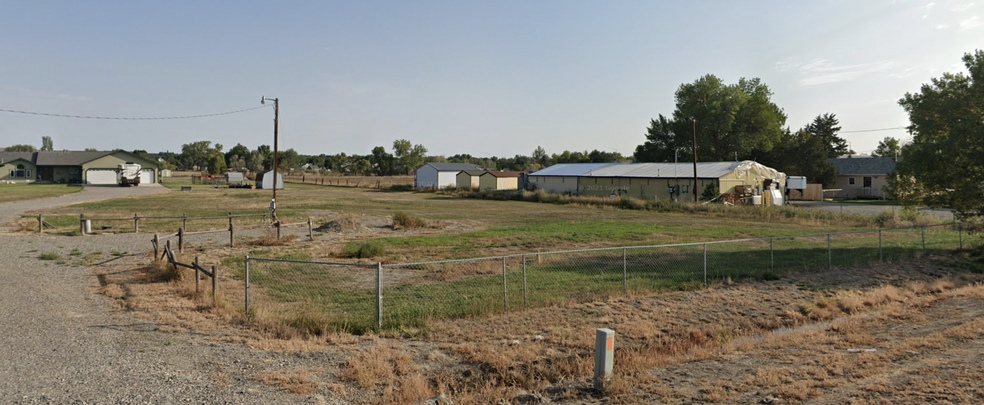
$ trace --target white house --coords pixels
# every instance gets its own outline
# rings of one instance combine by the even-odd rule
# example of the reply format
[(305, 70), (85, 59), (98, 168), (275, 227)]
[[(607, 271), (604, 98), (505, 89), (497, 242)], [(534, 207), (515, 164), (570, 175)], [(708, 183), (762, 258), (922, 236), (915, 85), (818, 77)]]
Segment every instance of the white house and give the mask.
[(415, 188), (441, 188), (454, 187), (456, 184), (456, 177), (459, 172), (469, 170), (481, 170), (481, 168), (475, 165), (466, 163), (428, 163), (416, 170), (415, 179)]

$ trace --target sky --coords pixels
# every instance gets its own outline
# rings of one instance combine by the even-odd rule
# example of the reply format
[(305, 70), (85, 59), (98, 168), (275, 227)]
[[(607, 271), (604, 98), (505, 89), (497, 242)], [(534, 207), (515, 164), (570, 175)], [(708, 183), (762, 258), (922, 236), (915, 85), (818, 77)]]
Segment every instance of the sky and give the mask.
[(475, 157), (529, 155), (540, 145), (548, 154), (596, 149), (629, 155), (644, 141), (651, 118), (673, 114), (676, 88), (711, 73), (731, 84), (742, 78), (760, 78), (773, 92), (772, 100), (789, 116), (786, 125), (795, 131), (825, 112), (835, 114), (853, 151), (870, 153), (885, 136), (908, 140), (908, 118), (897, 100), (944, 73), (966, 72), (960, 57), (984, 46), (984, 1), (729, 1), (233, 1), (0, 1), (0, 110), (83, 116), (146, 118), (197, 116), (263, 107), (238, 113), (191, 119), (133, 120), (77, 119), (0, 111), (0, 147), (19, 144), (41, 145), (41, 137), (50, 135), (56, 149), (180, 151), (182, 144), (205, 140), (230, 148), (240, 142), (251, 149), (273, 143), (273, 107), (260, 105), (261, 96), (280, 99), (279, 147), (305, 154), (368, 154), (375, 145), (391, 149), (394, 140), (406, 139), (426, 147), (431, 155), (471, 154)]

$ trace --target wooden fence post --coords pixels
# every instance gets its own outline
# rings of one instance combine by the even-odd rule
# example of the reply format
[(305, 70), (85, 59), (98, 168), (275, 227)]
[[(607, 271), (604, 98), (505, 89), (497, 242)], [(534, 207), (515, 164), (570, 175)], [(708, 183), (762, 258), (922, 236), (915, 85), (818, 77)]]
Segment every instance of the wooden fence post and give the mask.
[(278, 220), (275, 224), (277, 236), (278, 241), (281, 237), (281, 222)]
[(199, 267), (199, 259), (196, 255), (194, 262), (195, 278), (196, 294), (200, 292)]
[(39, 233), (43, 233), (43, 214), (38, 214)]
[(216, 274), (217, 267), (213, 265), (211, 268), (212, 274), (212, 288), (213, 306), (215, 306), (216, 302), (216, 298), (217, 276), (217, 272)]
[(230, 222), (229, 228), (230, 242), (230, 247), (234, 247), (234, 227), (232, 223)]
[(308, 224), (309, 232), (309, 236), (310, 240), (314, 241), (313, 234), (313, 227), (311, 218), (309, 217), (307, 222)]
[(86, 214), (82, 213), (80, 215), (80, 226), (79, 231), (80, 229), (80, 234), (85, 235), (85, 215)]
[(159, 236), (156, 232), (153, 238), (154, 254), (154, 258), (155, 264), (159, 259)]
[(183, 253), (183, 229), (185, 228), (179, 228), (178, 233), (178, 245), (179, 253)]
[(139, 218), (137, 214), (138, 213), (134, 213), (134, 233), (139, 233), (139, 228), (138, 224)]
[(186, 228), (187, 216), (186, 212), (185, 214), (184, 212), (182, 215), (182, 227), (180, 228)]

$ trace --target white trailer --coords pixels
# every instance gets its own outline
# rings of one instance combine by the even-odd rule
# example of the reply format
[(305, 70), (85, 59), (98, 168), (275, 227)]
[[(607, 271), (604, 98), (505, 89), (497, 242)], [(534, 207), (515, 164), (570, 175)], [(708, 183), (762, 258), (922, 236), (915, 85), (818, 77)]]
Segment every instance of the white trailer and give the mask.
[(136, 186), (140, 184), (141, 165), (130, 162), (118, 165), (117, 172), (117, 183), (121, 186)]

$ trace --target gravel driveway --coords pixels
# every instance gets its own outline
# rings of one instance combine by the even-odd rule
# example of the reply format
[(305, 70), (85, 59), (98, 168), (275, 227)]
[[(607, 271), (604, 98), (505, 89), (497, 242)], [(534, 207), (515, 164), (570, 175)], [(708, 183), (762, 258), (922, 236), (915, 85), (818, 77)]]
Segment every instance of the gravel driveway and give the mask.
[[(97, 254), (127, 269), (145, 265), (149, 260), (148, 238), (123, 235), (70, 236), (6, 233), (0, 235), (0, 326), (0, 404), (134, 404), (197, 403), (220, 404), (263, 403), (334, 403), (330, 399), (319, 396), (298, 396), (266, 386), (254, 379), (256, 372), (321, 367), (325, 364), (309, 354), (282, 354), (253, 350), (241, 344), (216, 342), (208, 337), (189, 333), (166, 333), (158, 331), (156, 324), (114, 309), (107, 297), (96, 293), (100, 284), (89, 267), (72, 263), (80, 260), (71, 253)], [(163, 187), (87, 188), (82, 192), (55, 198), (0, 205), (0, 223), (9, 222), (23, 211), (128, 195), (167, 191)], [(58, 253), (60, 260), (40, 260), (41, 253)], [(127, 252), (121, 257), (112, 256), (109, 252)]]
[[(808, 201), (790, 201), (792, 205), (817, 209), (833, 212), (846, 213), (855, 213), (869, 215), (876, 215), (882, 212), (892, 211), (901, 212), (902, 208), (898, 206), (884, 205), (875, 205), (848, 203)], [(937, 217), (946, 220), (953, 220), (953, 212), (949, 210), (919, 208), (917, 211), (925, 215)]]

